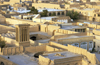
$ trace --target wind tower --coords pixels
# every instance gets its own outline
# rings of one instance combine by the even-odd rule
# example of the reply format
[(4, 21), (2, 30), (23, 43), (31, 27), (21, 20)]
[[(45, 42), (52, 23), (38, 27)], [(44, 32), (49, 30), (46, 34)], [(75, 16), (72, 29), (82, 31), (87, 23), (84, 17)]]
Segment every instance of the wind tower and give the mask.
[(18, 24), (20, 25), (16, 25), (16, 41), (18, 42), (19, 46), (25, 46), (23, 47), (29, 46), (30, 46), (29, 38), (30, 40), (29, 33), (29, 28), (30, 24)]

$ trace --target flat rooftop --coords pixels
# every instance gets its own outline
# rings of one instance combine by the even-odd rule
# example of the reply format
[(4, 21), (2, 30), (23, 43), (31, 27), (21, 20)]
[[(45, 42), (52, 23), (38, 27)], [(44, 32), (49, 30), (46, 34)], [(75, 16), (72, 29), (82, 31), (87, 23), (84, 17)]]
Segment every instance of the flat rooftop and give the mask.
[(60, 38), (57, 40), (67, 39), (78, 38), (86, 37), (84, 38), (89, 37), (93, 37), (91, 36), (73, 36), (75, 35), (64, 38)]
[(1, 56), (19, 65), (37, 65), (39, 64), (35, 61), (36, 59), (36, 58), (28, 56), (29, 55), (24, 54), (21, 54), (17, 55), (9, 55), (10, 59), (6, 58), (9, 56)]
[[(26, 13), (32, 11), (30, 10), (22, 10), (24, 11), (16, 10), (18, 11), (14, 10), (14, 12), (22, 13)], [(11, 12), (12, 12), (12, 11), (11, 10)]]
[[(48, 58), (52, 60), (57, 59), (69, 58), (70, 57), (80, 56), (82, 55), (77, 54), (67, 51), (62, 51), (64, 52), (59, 52), (49, 53), (45, 53), (45, 55), (42, 55), (43, 57)], [(56, 54), (61, 54), (61, 56), (56, 56)]]
[(51, 17), (41, 17), (41, 19), (51, 20), (53, 18), (57, 18), (57, 16), (53, 16)]
[(42, 8), (37, 10), (39, 11), (37, 12), (43, 12), (43, 10), (48, 10), (46, 11), (51, 12), (54, 11), (52, 12), (57, 11), (63, 11), (65, 10), (55, 9), (46, 8)]
[(69, 30), (71, 29), (75, 29), (78, 28), (76, 29), (81, 28), (86, 28), (81, 26), (80, 26), (68, 25), (63, 25), (61, 29)]
[[(2, 33), (1, 36), (10, 38), (15, 39), (16, 35), (16, 33), (14, 32), (12, 33)], [(51, 35), (46, 34), (48, 33), (42, 32), (30, 32), (29, 34), (30, 36), (36, 34), (45, 35), (43, 36), (51, 37)]]
[(81, 10), (91, 11), (96, 9), (95, 8), (88, 8), (84, 9)]
[(77, 9), (87, 11), (92, 11), (97, 9), (93, 8), (78, 8), (74, 7), (70, 9)]

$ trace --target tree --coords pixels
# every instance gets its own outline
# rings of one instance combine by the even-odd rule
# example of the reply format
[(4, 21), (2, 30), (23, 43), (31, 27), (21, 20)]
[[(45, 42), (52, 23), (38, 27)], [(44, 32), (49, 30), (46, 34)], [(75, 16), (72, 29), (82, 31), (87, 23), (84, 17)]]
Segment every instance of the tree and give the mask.
[(3, 48), (4, 48), (6, 44), (4, 43), (6, 42), (0, 39), (0, 47)]
[(43, 10), (42, 14), (41, 12), (41, 17), (46, 17), (48, 12), (47, 10)]
[(36, 9), (34, 8), (36, 7), (34, 7), (30, 8), (31, 11), (27, 13), (29, 13), (38, 14), (38, 10)]
[(31, 11), (34, 11), (35, 9), (35, 7), (30, 8)]
[(38, 10), (36, 8), (34, 11), (34, 14), (38, 14)]
[(71, 19), (76, 20), (79, 18), (79, 14), (76, 10), (75, 12), (73, 11), (68, 11), (67, 16), (70, 16)]

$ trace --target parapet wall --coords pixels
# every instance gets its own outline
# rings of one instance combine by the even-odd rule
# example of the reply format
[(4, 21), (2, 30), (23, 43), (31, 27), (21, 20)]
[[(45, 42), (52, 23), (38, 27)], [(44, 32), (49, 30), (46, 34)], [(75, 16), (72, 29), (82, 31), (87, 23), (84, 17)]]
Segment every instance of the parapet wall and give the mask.
[(0, 53), (3, 55), (11, 55), (23, 53), (23, 46), (19, 46), (21, 47), (11, 47), (3, 48), (0, 50), (1, 52)]
[[(84, 49), (70, 45), (66, 46), (53, 42), (50, 42), (50, 45), (53, 45), (67, 50), (70, 52), (71, 52), (75, 53), (80, 54), (86, 57), (87, 59), (88, 60), (94, 65), (96, 64), (98, 60), (95, 55), (96, 54), (93, 54)], [(83, 61), (88, 63), (88, 61), (84, 61), (83, 59)], [(98, 63), (99, 63), (99, 62), (98, 61)]]
[(24, 50), (25, 53), (30, 52), (28, 53), (40, 52), (46, 51), (46, 46), (32, 46), (28, 47), (25, 47), (25, 52)]
[(18, 24), (26, 24), (27, 23), (31, 25), (36, 25), (41, 23), (34, 23), (33, 21), (29, 20), (16, 19), (6, 18), (6, 24), (13, 24), (11, 25)]
[(2, 39), (5, 40), (6, 45), (7, 44), (9, 44), (13, 46), (19, 46), (15, 39), (12, 39), (7, 37), (3, 37), (1, 36)]
[(54, 35), (58, 35), (58, 33), (61, 34), (59, 33), (64, 34), (69, 34), (80, 33), (78, 32), (67, 30), (59, 29), (55, 31)]
[[(53, 4), (47, 3), (49, 4), (45, 3), (38, 3), (40, 4), (36, 3), (32, 3), (32, 7), (33, 6), (36, 8), (40, 8), (38, 7), (45, 8), (51, 8), (55, 9), (53, 8), (57, 9), (61, 9), (60, 5), (58, 4)], [(42, 6), (41, 7), (41, 5), (42, 5)]]
[(96, 58), (95, 54), (93, 54), (84, 49), (70, 45), (68, 45), (68, 51), (79, 54), (81, 54), (87, 57), (90, 62), (94, 65), (96, 64)]
[(68, 50), (68, 47), (55, 42), (50, 42), (50, 45), (56, 46), (66, 50)]
[(73, 35), (78, 36), (82, 36), (83, 34), (83, 36), (88, 34), (86, 33), (79, 33), (81, 34), (77, 33), (73, 33), (75, 34), (70, 34), (60, 35), (56, 35), (51, 38), (51, 40), (55, 40), (61, 38), (69, 37), (70, 36), (75, 36)]
[(91, 28), (100, 29), (100, 25), (94, 24), (89, 23), (91, 24), (89, 24), (77, 22), (78, 23), (73, 23), (76, 25), (82, 24), (86, 24), (86, 26)]
[(15, 28), (9, 27), (10, 26), (0, 25), (0, 33), (7, 33), (9, 31), (15, 32)]

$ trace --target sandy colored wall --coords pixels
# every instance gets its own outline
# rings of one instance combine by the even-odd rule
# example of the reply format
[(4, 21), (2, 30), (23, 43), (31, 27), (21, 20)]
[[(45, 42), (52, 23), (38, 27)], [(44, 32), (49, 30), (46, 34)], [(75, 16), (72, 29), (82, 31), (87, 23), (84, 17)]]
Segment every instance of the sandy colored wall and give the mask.
[(47, 25), (40, 25), (40, 31), (42, 32), (46, 32), (46, 29)]
[(54, 35), (57, 35), (61, 33), (62, 34), (69, 34), (78, 33), (78, 32), (67, 30), (59, 29), (55, 31)]
[(49, 39), (50, 37), (39, 34), (38, 34), (36, 39), (39, 40)]
[(45, 32), (49, 34), (47, 35), (53, 35), (54, 34), (54, 30), (56, 30), (60, 28), (59, 26), (49, 25), (40, 25), (41, 29), (40, 30), (41, 32)]
[(81, 48), (70, 45), (68, 45), (68, 51), (79, 54), (85, 55), (91, 63), (95, 65), (96, 63), (96, 58), (95, 54), (92, 54), (86, 50)]
[(29, 31), (30, 32), (38, 32), (39, 30), (39, 26), (37, 25), (32, 25), (34, 26), (30, 26)]
[(58, 51), (62, 51), (62, 49), (55, 48), (50, 46), (46, 46), (46, 51), (51, 52)]
[(93, 30), (93, 33), (96, 35), (100, 35), (100, 30)]
[(50, 42), (50, 45), (56, 46), (66, 50), (68, 49), (68, 47), (57, 43), (55, 42)]
[(10, 26), (0, 25), (0, 33), (8, 33), (6, 32), (10, 31), (14, 32), (15, 30), (15, 28), (9, 27)]
[(59, 40), (58, 38), (58, 43), (64, 44), (68, 44), (66, 43), (70, 44), (77, 43), (88, 42), (93, 41), (94, 37), (92, 36), (88, 37), (75, 38), (65, 39)]
[(26, 24), (27, 23), (31, 25), (36, 25), (41, 23), (35, 23), (32, 21), (28, 20), (16, 19), (6, 18), (6, 24)]
[(69, 65), (67, 64), (72, 65), (76, 65), (77, 62), (78, 65), (82, 65), (82, 61), (80, 60), (82, 60), (82, 56), (78, 56), (74, 57), (67, 58), (59, 59), (55, 59), (54, 62), (55, 64), (53, 65)]
[[(68, 46), (61, 45), (61, 44), (57, 45), (58, 43), (55, 43), (55, 42), (50, 42), (50, 45), (54, 45), (55, 46), (63, 48), (63, 49), (67, 49), (69, 52), (77, 53), (77, 54), (81, 54), (87, 57), (88, 60), (94, 65), (97, 63), (98, 59), (96, 58), (95, 54), (92, 54), (86, 50), (78, 47), (75, 47), (76, 46), (68, 45)], [(86, 61), (87, 63), (88, 61)], [(85, 62), (85, 61), (82, 61)], [(83, 60), (85, 60), (83, 59)], [(60, 45), (61, 45), (61, 46)], [(99, 62), (98, 63), (99, 63)]]
[(60, 28), (60, 26), (48, 25), (47, 31), (49, 32), (46, 32), (50, 35), (54, 35), (54, 30), (56, 30)]
[(16, 41), (16, 40), (6, 37), (1, 37), (4, 41), (5, 39), (6, 44), (8, 44), (9, 46), (9, 44), (13, 46), (14, 44), (14, 46), (17, 45), (19, 46), (17, 42)]
[[(100, 48), (99, 49), (98, 46), (100, 47), (100, 41), (100, 40), (97, 39), (92, 40), (95, 42), (95, 50), (98, 51), (99, 51)], [(100, 39), (100, 37), (98, 38)]]
[(0, 15), (0, 23), (3, 24), (6, 22), (6, 18), (4, 16)]
[(5, 55), (11, 55), (23, 53), (23, 46), (19, 46), (21, 47), (13, 47), (3, 48), (2, 50), (2, 54)]
[(75, 35), (76, 36), (80, 36), (84, 35), (83, 36), (88, 34), (86, 33), (79, 33), (81, 34), (77, 33), (73, 33), (75, 34), (69, 34), (61, 35), (57, 35), (52, 37), (51, 40), (55, 40), (56, 42), (56, 39), (63, 38)]
[(43, 56), (39, 55), (39, 65), (50, 65), (48, 64), (52, 65), (50, 64), (51, 60), (48, 58), (44, 58)]
[[(37, 4), (38, 3), (33, 3), (32, 6), (34, 6), (36, 8), (40, 7), (42, 8), (46, 7), (44, 8), (53, 8), (58, 9), (56, 8), (61, 9), (59, 4), (53, 4), (47, 3), (49, 4), (45, 3), (41, 3)], [(41, 5), (42, 5), (43, 6), (41, 6)]]
[(37, 52), (41, 52), (46, 51), (46, 46), (31, 46), (29, 47), (25, 47), (25, 52), (29, 52), (32, 53)]

